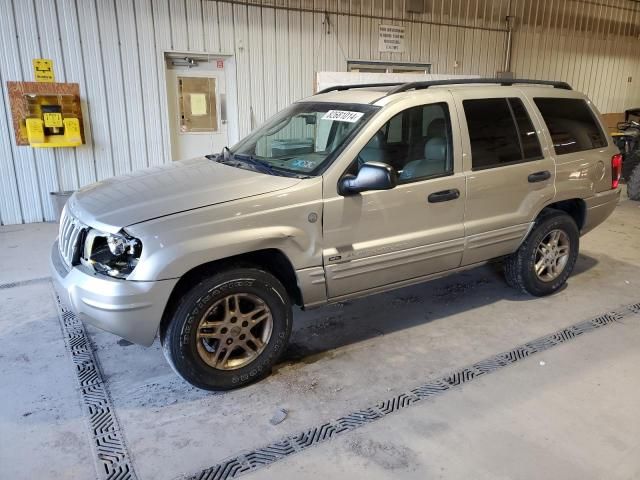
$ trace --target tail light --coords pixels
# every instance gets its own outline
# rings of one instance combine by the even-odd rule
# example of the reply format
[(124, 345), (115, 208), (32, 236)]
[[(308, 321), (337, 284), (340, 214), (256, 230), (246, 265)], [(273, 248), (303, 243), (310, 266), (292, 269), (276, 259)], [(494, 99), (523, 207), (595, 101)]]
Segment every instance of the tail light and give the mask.
[(611, 188), (614, 189), (618, 188), (622, 169), (622, 154), (616, 154), (612, 157), (611, 161), (612, 179)]

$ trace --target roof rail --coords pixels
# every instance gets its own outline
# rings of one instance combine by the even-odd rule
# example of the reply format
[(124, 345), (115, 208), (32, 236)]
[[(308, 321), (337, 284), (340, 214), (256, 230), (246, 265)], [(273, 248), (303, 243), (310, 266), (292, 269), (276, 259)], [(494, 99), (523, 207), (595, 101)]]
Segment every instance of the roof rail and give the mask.
[(355, 84), (349, 85), (337, 85), (322, 90), (316, 93), (321, 94), (336, 91), (341, 91), (360, 88), (383, 87), (395, 87), (388, 91), (386, 96), (411, 90), (416, 90), (425, 89), (434, 86), (459, 85), (472, 84), (497, 84), (503, 86), (511, 86), (515, 84), (546, 85), (565, 90), (572, 90), (572, 88), (567, 82), (557, 81), (522, 79), (484, 78), (467, 78), (463, 79), (432, 80), (403, 83), (404, 82), (378, 83)]
[(330, 92), (335, 91), (341, 91), (360, 88), (381, 87), (393, 87), (405, 85), (405, 82), (392, 82), (388, 83), (369, 83), (359, 84), (341, 85), (337, 85), (323, 89), (315, 94), (321, 94)]
[(477, 84), (498, 84), (502, 86), (511, 86), (515, 84), (544, 85), (552, 86), (559, 89), (572, 90), (572, 88), (568, 83), (560, 81), (537, 80), (527, 79), (512, 79), (490, 78), (469, 78), (467, 79), (450, 79), (444, 80), (422, 81), (405, 83), (390, 90), (387, 95), (413, 90), (425, 89), (434, 86), (454, 85)]

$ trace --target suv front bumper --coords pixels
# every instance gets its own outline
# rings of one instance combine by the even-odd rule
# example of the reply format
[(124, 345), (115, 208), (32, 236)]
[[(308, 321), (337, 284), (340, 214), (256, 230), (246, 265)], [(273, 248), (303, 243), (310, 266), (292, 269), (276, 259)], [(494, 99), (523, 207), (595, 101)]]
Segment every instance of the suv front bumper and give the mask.
[(62, 261), (56, 240), (53, 246), (50, 258), (50, 266), (54, 287), (63, 305), (76, 314), (82, 321), (119, 336), (129, 341), (147, 346), (153, 343), (168, 299), (178, 279), (155, 281), (132, 281), (109, 278), (92, 272), (81, 266), (69, 268)]

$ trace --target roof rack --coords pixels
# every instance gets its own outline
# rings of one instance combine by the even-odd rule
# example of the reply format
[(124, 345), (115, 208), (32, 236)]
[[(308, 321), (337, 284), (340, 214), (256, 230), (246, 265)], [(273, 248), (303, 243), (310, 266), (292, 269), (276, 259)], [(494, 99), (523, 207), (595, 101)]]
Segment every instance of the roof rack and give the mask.
[(316, 93), (316, 94), (320, 94), (327, 93), (334, 91), (341, 91), (360, 88), (383, 87), (392, 87), (401, 86), (406, 84), (406, 82), (392, 82), (388, 83), (370, 83), (358, 84), (342, 85), (338, 85), (326, 88)]
[(502, 86), (511, 86), (515, 84), (543, 85), (552, 86), (556, 88), (567, 90), (572, 90), (572, 88), (568, 83), (560, 81), (537, 80), (527, 79), (511, 79), (489, 78), (471, 78), (467, 79), (452, 79), (444, 80), (422, 81), (405, 83), (390, 90), (387, 95), (413, 90), (425, 89), (433, 86), (454, 85), (477, 84), (498, 84)]
[(456, 85), (477, 84), (497, 84), (503, 86), (513, 86), (514, 84), (545, 85), (566, 90), (572, 90), (572, 88), (567, 82), (557, 81), (522, 79), (482, 78), (469, 78), (465, 79), (457, 79), (437, 80), (421, 81), (404, 83), (400, 82), (386, 83), (375, 83), (344, 85), (338, 85), (321, 90), (318, 94), (326, 93), (334, 91), (341, 91), (360, 88), (383, 87), (395, 87), (388, 91), (386, 96), (411, 90), (416, 90), (425, 89), (434, 86)]

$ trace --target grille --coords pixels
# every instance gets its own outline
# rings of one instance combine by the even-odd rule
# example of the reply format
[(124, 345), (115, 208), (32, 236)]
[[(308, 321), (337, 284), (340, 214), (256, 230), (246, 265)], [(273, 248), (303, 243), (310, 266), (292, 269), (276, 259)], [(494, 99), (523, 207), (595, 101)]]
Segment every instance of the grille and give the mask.
[(61, 215), (59, 230), (59, 250), (64, 261), (68, 266), (72, 266), (77, 260), (77, 255), (79, 251), (79, 246), (83, 232), (87, 227), (69, 214), (65, 206)]

